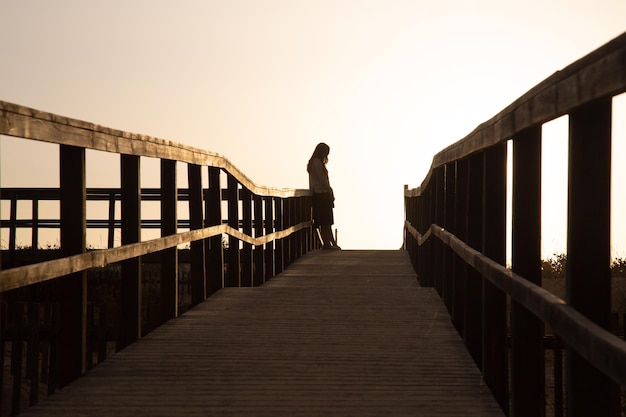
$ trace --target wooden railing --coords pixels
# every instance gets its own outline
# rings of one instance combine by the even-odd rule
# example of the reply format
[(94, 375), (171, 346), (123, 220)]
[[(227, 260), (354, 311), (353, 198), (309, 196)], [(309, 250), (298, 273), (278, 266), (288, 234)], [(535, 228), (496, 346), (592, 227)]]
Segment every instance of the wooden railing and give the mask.
[[(545, 416), (545, 378), (544, 327), (549, 326), (566, 348), (566, 411), (569, 416), (600, 416), (619, 415), (619, 384), (626, 385), (626, 343), (609, 331), (611, 314), (610, 239), (611, 122), (613, 97), (626, 91), (626, 33), (548, 78), (461, 140), (440, 152), (434, 157), (430, 171), (419, 188), (405, 190), (405, 247), (409, 252), (422, 285), (435, 287), (450, 311), (454, 323), (504, 411), (516, 416)], [(567, 300), (562, 300), (541, 288), (541, 124), (564, 115), (569, 115), (569, 153), (567, 229)], [(506, 269), (507, 145), (512, 146), (512, 216), (511, 269)], [(563, 406), (554, 409), (555, 415), (563, 415)]]
[[(58, 363), (49, 366), (60, 373), (52, 379), (61, 387), (83, 374), (91, 361), (88, 335), (87, 273), (114, 265), (119, 271), (120, 327), (117, 331), (117, 350), (141, 338), (142, 290), (142, 257), (148, 255), (160, 262), (160, 324), (178, 316), (178, 246), (189, 245), (191, 305), (196, 305), (222, 287), (261, 285), (306, 252), (320, 247), (311, 227), (311, 195), (308, 190), (278, 189), (256, 185), (224, 157), (217, 154), (159, 139), (115, 130), (0, 101), (0, 135), (59, 144), (59, 189), (0, 189), (0, 198), (10, 200), (10, 215), (0, 226), (9, 230), (9, 246), (6, 252), (4, 269), (0, 271), (0, 296), (5, 304), (25, 301), (33, 305), (43, 300), (51, 305), (58, 305)], [(60, 247), (56, 258), (23, 266), (12, 265), (7, 261), (16, 251), (16, 231), (19, 227), (32, 229), (32, 248), (37, 249), (40, 229), (45, 227), (60, 228)], [(117, 189), (86, 189), (86, 148), (120, 154), (121, 187)], [(0, 359), (4, 356), (4, 343), (8, 333), (18, 338), (14, 348), (21, 345), (21, 327), (23, 311), (9, 306), (4, 309)], [(140, 162), (142, 157), (160, 158), (161, 187), (157, 189), (141, 189)], [(87, 228), (108, 228), (108, 249), (87, 250)], [(109, 201), (109, 218), (105, 220), (87, 219), (86, 202), (93, 199)], [(60, 218), (39, 218), (38, 202), (46, 199), (60, 201)], [(160, 217), (157, 221), (141, 219), (141, 200), (160, 201)], [(17, 219), (17, 203), (23, 200), (30, 201), (34, 210), (30, 220)], [(187, 164), (188, 188), (177, 188), (177, 167), (178, 163)], [(160, 228), (162, 238), (141, 241), (142, 228)], [(189, 217), (179, 218), (177, 208), (179, 201), (189, 201)], [(121, 231), (121, 245), (114, 247), (113, 236), (116, 230)], [(19, 391), (13, 401), (13, 412), (19, 411)], [(121, 216), (116, 218), (116, 203), (121, 204)], [(209, 187), (203, 188), (203, 175)], [(228, 212), (222, 214), (223, 201)], [(20, 366), (12, 363), (17, 373)]]

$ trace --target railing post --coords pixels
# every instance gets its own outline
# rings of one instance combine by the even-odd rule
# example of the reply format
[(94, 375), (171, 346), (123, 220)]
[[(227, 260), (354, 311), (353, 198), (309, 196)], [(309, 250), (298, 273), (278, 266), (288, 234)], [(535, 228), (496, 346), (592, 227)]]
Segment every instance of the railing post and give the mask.
[[(456, 163), (452, 162), (445, 165), (445, 183), (444, 206), (444, 220), (442, 226), (451, 233), (455, 235), (455, 202), (456, 196), (455, 192), (456, 170)], [(452, 315), (453, 307), (454, 259), (455, 254), (449, 246), (444, 245), (443, 256), (442, 262), (444, 267), (443, 274), (443, 299), (449, 313)]]
[[(412, 213), (412, 224), (415, 229), (419, 231), (421, 212), (420, 210), (421, 206), (421, 194), (411, 198)], [(420, 284), (422, 283), (421, 271), (420, 254), (420, 248), (418, 240), (413, 240), (413, 260), (414, 268), (417, 273)], [(411, 238), (408, 239), (411, 240)]]
[[(207, 296), (211, 295), (223, 287), (224, 271), (223, 246), (222, 239), (222, 234), (209, 238), (209, 242), (207, 266)], [(205, 217), (206, 226), (217, 226), (222, 224), (222, 214), (221, 210), (222, 200), (220, 178), (221, 169), (214, 167), (208, 167), (209, 177), (209, 182), (208, 195), (205, 204), (207, 213)]]
[[(194, 306), (205, 300), (206, 295), (205, 288), (205, 255), (204, 251), (205, 242), (203, 238), (202, 240), (191, 241), (190, 247), (191, 277), (191, 306)], [(189, 212), (190, 230), (195, 230), (202, 229), (204, 224), (203, 217), (203, 199), (201, 171), (201, 166), (193, 164), (188, 164), (189, 205)]]
[[(263, 245), (257, 245), (254, 247), (253, 260), (254, 267), (253, 276), (253, 286), (259, 286), (263, 284), (264, 280), (264, 252)], [(262, 197), (258, 195), (254, 195), (253, 199), (254, 207), (254, 229), (256, 238), (262, 237), (264, 232), (263, 211), (263, 202)]]
[[(610, 330), (611, 299), (610, 253), (611, 123), (612, 100), (608, 98), (584, 106), (572, 112), (569, 117), (569, 164), (567, 250), (567, 301), (575, 309), (603, 328)], [(569, 416), (619, 416), (619, 387), (585, 360), (575, 351), (567, 349), (567, 408)]]
[[(122, 262), (121, 267), (121, 319), (120, 336), (117, 346), (118, 351), (141, 338), (141, 289), (142, 279), (141, 257), (136, 257)], [(141, 218), (140, 157), (132, 155), (121, 154), (121, 201), (122, 245), (140, 242), (141, 238)]]
[[(418, 279), (421, 286), (427, 286), (426, 276), (426, 245), (424, 244), (420, 246), (418, 244), (417, 249)], [(424, 225), (425, 221), (425, 189), (421, 189), (421, 191), (416, 203), (417, 210), (417, 221), (415, 225), (416, 230), (423, 235), (425, 233), (425, 229)]]
[(114, 247), (115, 227), (115, 215), (116, 195), (115, 191), (109, 194), (108, 226), (107, 247), (110, 249)]
[[(457, 162), (457, 171), (455, 189), (455, 228), (456, 236), (467, 243), (468, 217), (467, 211), (468, 209), (469, 163), (468, 159), (462, 159)], [(453, 322), (459, 334), (464, 335), (464, 328), (466, 309), (466, 298), (465, 287), (468, 267), (466, 263), (457, 256), (453, 257), (453, 266), (455, 273), (455, 279), (453, 285)]]
[[(232, 236), (229, 236), (228, 259), (228, 274), (225, 280), (225, 287), (240, 287), (240, 261), (239, 240)], [(228, 193), (228, 225), (234, 229), (239, 231), (239, 191), (237, 179), (232, 175), (229, 172), (227, 177)]]
[[(478, 367), (482, 370), (483, 361), (482, 340), (483, 333), (482, 320), (482, 291), (484, 278), (475, 268), (468, 268), (466, 277), (465, 290), (466, 301), (465, 312), (464, 339), (467, 347)], [(469, 157), (469, 174), (467, 218), (468, 216), (466, 244), (479, 251), (483, 250), (484, 200), (484, 153), (480, 152)]]
[[(509, 412), (508, 387), (509, 376), (508, 369), (507, 324), (507, 301), (506, 294), (486, 279), (483, 282), (483, 367), (482, 365), (484, 379), (505, 414)], [(507, 176), (507, 145), (504, 143), (487, 149), (485, 153), (484, 193), (484, 248), (483, 253), (488, 257), (504, 266), (506, 265), (506, 220)]]
[[(292, 240), (293, 236), (289, 236), (282, 239), (283, 245), (282, 249), (283, 255), (283, 268), (287, 268), (291, 263), (291, 249), (293, 245)], [(282, 220), (283, 230), (288, 229), (291, 225), (291, 199), (290, 197), (282, 199), (283, 207), (282, 216)]]
[[(251, 287), (253, 284), (252, 247), (251, 243), (243, 242), (243, 247), (241, 255), (241, 287)], [(245, 235), (252, 236), (252, 192), (243, 186), (240, 193), (240, 197), (242, 202), (242, 231)]]
[[(161, 297), (161, 318), (160, 322), (163, 323), (178, 316), (178, 247), (172, 247), (161, 252), (161, 281), (160, 285)], [(178, 199), (177, 190), (176, 161), (163, 159), (161, 161), (161, 237), (177, 234), (177, 203)]]
[[(289, 239), (290, 243), (290, 253), (289, 257), (290, 261), (289, 264), (293, 263), (298, 257), (299, 247), (299, 233), (292, 233)], [(296, 197), (291, 197), (288, 199), (290, 208), (289, 215), (289, 227), (297, 225), (298, 213), (298, 202)]]
[[(513, 138), (512, 245), (512, 265), (513, 271), (536, 285), (541, 286), (541, 125), (535, 125), (521, 132)], [(511, 301), (511, 336), (512, 416), (543, 416), (545, 412), (545, 377), (544, 354), (542, 342), (544, 331), (543, 323), (528, 310), (517, 302)]]
[(32, 201), (32, 225), (31, 232), (31, 247), (34, 251), (38, 249), (39, 215), (39, 199), (35, 197)]
[[(271, 197), (263, 197), (265, 209), (265, 234), (268, 235), (274, 232), (274, 199)], [(265, 282), (270, 279), (274, 276), (274, 261), (275, 255), (274, 246), (274, 242), (268, 242), (265, 246), (265, 276), (264, 278)]]
[[(439, 226), (443, 226), (445, 211), (444, 205), (445, 175), (445, 166), (441, 166), (434, 170), (434, 206), (434, 214), (433, 223)], [(444, 295), (443, 289), (444, 271), (443, 257), (444, 243), (437, 238), (433, 238), (433, 256), (434, 266), (433, 270), (434, 278), (434, 286), (440, 297), (443, 299)]]
[[(284, 266), (283, 255), (283, 251), (284, 243), (285, 239), (276, 239), (275, 242), (275, 255), (274, 270), (276, 275), (280, 274), (283, 270)], [(283, 230), (283, 199), (279, 197), (274, 198), (275, 227), (275, 231), (278, 232)]]
[[(86, 272), (79, 272), (60, 278), (57, 282), (56, 288), (60, 303), (61, 320), (63, 324), (60, 329), (60, 338), (63, 342), (59, 360), (59, 387), (64, 387), (85, 372), (86, 344)], [(62, 257), (66, 257), (86, 252), (86, 186), (85, 149), (67, 145), (60, 145), (60, 220), (61, 225), (60, 236)]]
[[(432, 245), (432, 240), (428, 239), (422, 246), (420, 262), (421, 266), (422, 278), (420, 282), (422, 286), (433, 287), (432, 271), (433, 269), (432, 253), (431, 249)], [(420, 228), (419, 230), (422, 235), (425, 235), (429, 228), (432, 221), (431, 212), (432, 214), (431, 205), (431, 195), (432, 185), (429, 183), (423, 191), (421, 201), (421, 209)]]

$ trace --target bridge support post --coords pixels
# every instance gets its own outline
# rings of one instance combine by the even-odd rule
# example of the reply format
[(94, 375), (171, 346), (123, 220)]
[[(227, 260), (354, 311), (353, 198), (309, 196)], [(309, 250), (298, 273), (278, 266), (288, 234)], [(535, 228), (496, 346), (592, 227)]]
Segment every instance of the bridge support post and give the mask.
[[(222, 234), (209, 238), (209, 246), (207, 256), (207, 297), (223, 287), (224, 273), (224, 260), (222, 242)], [(205, 219), (207, 226), (217, 226), (222, 224), (222, 213), (221, 209), (222, 199), (220, 180), (221, 168), (212, 167), (208, 167), (209, 177), (209, 182), (208, 195), (205, 204), (205, 208), (206, 212)]]
[[(229, 244), (228, 251), (228, 271), (224, 287), (240, 287), (240, 259), (239, 240), (232, 236), (229, 236), (228, 240)], [(234, 229), (239, 231), (239, 190), (238, 183), (235, 177), (228, 173), (228, 225)]]
[[(85, 372), (86, 346), (86, 272), (78, 272), (59, 279), (56, 285), (56, 293), (59, 298), (61, 318), (60, 337), (62, 344), (59, 354), (59, 387), (65, 386), (80, 376)], [(85, 149), (67, 145), (60, 145), (60, 214), (61, 226), (60, 235), (62, 256), (66, 257), (86, 252), (86, 184)]]
[[(141, 289), (142, 279), (141, 257), (135, 257), (122, 262), (121, 269), (121, 317), (125, 318), (121, 321), (120, 333), (117, 348), (119, 350), (129, 345), (141, 337)], [(121, 154), (121, 199), (122, 245), (140, 242), (141, 238), (141, 215), (140, 160), (139, 156)]]
[[(450, 163), (445, 165), (444, 219), (442, 226), (451, 233), (455, 235), (455, 214), (454, 210), (456, 198), (455, 190), (456, 172), (456, 163)], [(455, 255), (453, 251), (448, 245), (444, 245), (443, 252), (443, 258), (442, 262), (444, 267), (443, 276), (443, 299), (448, 311), (452, 317), (453, 305), (454, 259)]]
[[(464, 294), (466, 298), (463, 336), (467, 347), (478, 367), (482, 370), (483, 359), (482, 336), (483, 338), (482, 301), (483, 276), (473, 268), (467, 268)], [(483, 226), (484, 222), (484, 183), (484, 164), (485, 158), (482, 152), (469, 157), (468, 205), (467, 210), (468, 221), (467, 226), (467, 244), (477, 250), (482, 251), (484, 240)]]
[[(274, 261), (275, 255), (274, 246), (274, 242), (268, 242), (265, 246), (265, 272), (264, 281), (271, 279), (274, 275)], [(271, 197), (263, 197), (264, 201), (265, 211), (265, 234), (269, 234), (273, 233), (274, 229), (274, 205), (273, 207), (274, 199)]]
[[(456, 236), (463, 241), (467, 241), (467, 214), (469, 163), (468, 159), (462, 159), (457, 161), (457, 171), (455, 189), (456, 196), (455, 203), (455, 228)], [(454, 256), (454, 260), (453, 266), (455, 273), (455, 280), (453, 284), (453, 322), (459, 334), (464, 335), (464, 319), (466, 307), (465, 285), (468, 267), (466, 263), (457, 256)]]
[[(444, 206), (445, 174), (445, 166), (437, 168), (434, 172), (435, 186), (433, 204), (434, 204), (433, 223), (442, 226), (444, 222), (445, 210)], [(433, 254), (434, 266), (433, 270), (434, 286), (436, 290), (442, 299), (444, 298), (444, 268), (443, 259), (444, 243), (438, 239), (433, 239)]]
[[(252, 287), (253, 285), (252, 244), (243, 241), (243, 246), (241, 254), (241, 287)], [(248, 236), (252, 236), (252, 192), (243, 186), (240, 193), (240, 198), (242, 202), (242, 232)]]
[[(509, 379), (508, 364), (507, 329), (507, 301), (506, 294), (485, 278), (483, 284), (483, 362), (482, 368), (485, 381), (505, 414), (508, 413), (509, 406), (508, 383)], [(484, 234), (483, 253), (489, 258), (505, 266), (506, 262), (506, 225), (507, 171), (507, 146), (505, 142), (488, 149), (485, 153), (484, 194)]]
[[(191, 269), (191, 305), (194, 306), (202, 302), (206, 298), (205, 285), (205, 239), (191, 242), (190, 247)], [(189, 210), (190, 230), (197, 230), (202, 229), (204, 224), (203, 217), (203, 211), (202, 174), (201, 166), (193, 164), (188, 164)]]
[[(160, 322), (163, 323), (178, 316), (178, 248), (175, 247), (164, 250), (161, 254), (161, 280), (160, 284), (161, 298), (161, 318)], [(161, 159), (161, 237), (177, 234), (177, 194), (176, 161)]]
[[(541, 125), (535, 125), (521, 132), (513, 138), (512, 243), (512, 270), (536, 285), (541, 286)], [(545, 416), (545, 373), (543, 344), (544, 328), (543, 323), (527, 309), (513, 300), (511, 306), (511, 324), (512, 396), (512, 416)]]
[[(274, 271), (276, 276), (283, 271), (284, 264), (283, 263), (283, 253), (284, 243), (286, 239), (279, 239), (275, 241)], [(277, 232), (283, 230), (283, 200), (279, 197), (274, 197), (274, 208), (275, 230)]]
[[(611, 299), (610, 250), (611, 122), (611, 99), (607, 98), (582, 107), (570, 114), (568, 210), (567, 243), (567, 301), (574, 308), (603, 328), (610, 330)], [(619, 416), (619, 388), (607, 377), (593, 367), (572, 349), (568, 349), (567, 395), (568, 415), (575, 416)]]
[[(254, 267), (253, 274), (253, 286), (259, 286), (263, 284), (264, 280), (264, 271), (265, 267), (264, 262), (264, 250), (263, 245), (256, 245), (253, 250), (253, 263)], [(263, 202), (262, 197), (258, 195), (254, 195), (253, 199), (254, 207), (254, 225), (255, 237), (259, 237), (263, 235)]]

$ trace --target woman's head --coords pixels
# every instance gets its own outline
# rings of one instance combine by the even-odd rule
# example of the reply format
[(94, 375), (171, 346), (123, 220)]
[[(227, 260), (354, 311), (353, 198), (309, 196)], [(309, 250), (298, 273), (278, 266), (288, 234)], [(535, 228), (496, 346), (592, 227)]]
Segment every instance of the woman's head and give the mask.
[(319, 143), (316, 147), (311, 158), (312, 159), (314, 158), (326, 162), (330, 149), (328, 145), (324, 143)]

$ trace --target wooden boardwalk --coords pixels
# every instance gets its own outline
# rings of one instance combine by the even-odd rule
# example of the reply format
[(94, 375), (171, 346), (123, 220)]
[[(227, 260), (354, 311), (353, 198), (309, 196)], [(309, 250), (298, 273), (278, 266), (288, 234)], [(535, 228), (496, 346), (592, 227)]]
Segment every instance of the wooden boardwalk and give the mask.
[(405, 251), (317, 251), (306, 255), (261, 288), (230, 288), (222, 290), (200, 305), (115, 355), (74, 383), (21, 414), (25, 416), (429, 416), (503, 416), (451, 323), (449, 315), (440, 299), (432, 289), (419, 286)]

